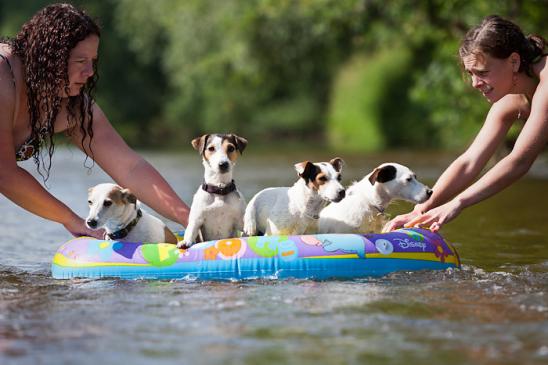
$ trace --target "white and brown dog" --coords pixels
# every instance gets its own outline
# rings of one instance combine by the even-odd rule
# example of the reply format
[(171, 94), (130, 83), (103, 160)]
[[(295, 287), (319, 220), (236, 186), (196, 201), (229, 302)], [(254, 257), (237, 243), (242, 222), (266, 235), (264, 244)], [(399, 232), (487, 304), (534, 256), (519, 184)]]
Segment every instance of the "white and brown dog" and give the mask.
[(141, 208), (141, 204), (129, 190), (112, 183), (103, 183), (89, 189), (88, 197), (89, 213), (86, 219), (86, 225), (91, 229), (99, 229), (104, 228), (106, 232), (105, 239), (132, 242), (146, 242), (177, 243), (177, 239), (161, 220), (147, 213)]
[(192, 145), (201, 155), (204, 168), (204, 182), (198, 189), (193, 198), (189, 218), (189, 223), (184, 235), (184, 239), (177, 244), (179, 248), (188, 248), (198, 241), (200, 231), (204, 241), (235, 237), (243, 228), (243, 216), (245, 209), (245, 199), (236, 187), (233, 178), (233, 172), (236, 161), (247, 145), (247, 140), (234, 134), (207, 134), (192, 140)]
[(254, 196), (246, 208), (244, 219), (244, 233), (249, 236), (254, 236), (259, 234), (274, 235), (294, 235), (303, 234), (315, 229), (319, 213), (328, 202), (337, 202), (345, 197), (345, 188), (340, 184), (343, 159), (335, 158), (328, 162), (313, 163), (308, 160), (294, 165), (300, 179), (291, 187), (284, 187), (268, 188), (261, 191)]
[(384, 223), (383, 212), (390, 202), (397, 199), (405, 200), (415, 203), (423, 203), (433, 194), (431, 189), (417, 180), (415, 173), (405, 166), (395, 163), (386, 163), (380, 165), (360, 181), (355, 183), (347, 189), (346, 197), (337, 203), (332, 203), (321, 211), (318, 226), (319, 233), (361, 233), (380, 232)]

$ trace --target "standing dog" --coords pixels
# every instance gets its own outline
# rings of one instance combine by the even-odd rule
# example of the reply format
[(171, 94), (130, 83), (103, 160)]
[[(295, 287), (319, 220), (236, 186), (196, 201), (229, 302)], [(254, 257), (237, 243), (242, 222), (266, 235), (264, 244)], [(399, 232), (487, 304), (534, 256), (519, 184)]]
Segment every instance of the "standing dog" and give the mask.
[(432, 190), (417, 180), (413, 171), (402, 165), (395, 163), (386, 163), (377, 167), (360, 181), (353, 184), (347, 191), (346, 197), (340, 202), (331, 204), (321, 211), (319, 221), (319, 233), (368, 233), (372, 231), (380, 232), (383, 223), (382, 214), (391, 201), (395, 199), (401, 199), (416, 203), (421, 203), (427, 200), (432, 194)]
[(146, 242), (177, 243), (177, 239), (161, 220), (147, 213), (140, 207), (140, 203), (130, 191), (112, 183), (103, 183), (89, 189), (88, 202), (90, 210), (85, 224), (91, 229), (97, 229), (104, 228), (106, 232), (105, 239), (132, 242)]
[(261, 191), (254, 196), (246, 208), (244, 219), (244, 231), (247, 236), (254, 236), (261, 233), (268, 235), (294, 235), (303, 234), (314, 228), (317, 222), (319, 211), (330, 201), (338, 202), (345, 197), (345, 188), (340, 184), (343, 160), (339, 158), (334, 158), (329, 163), (325, 162), (313, 163), (306, 161), (294, 165), (299, 177), (296, 183), (291, 187), (268, 188)]
[(233, 178), (233, 170), (237, 159), (243, 152), (247, 144), (247, 140), (234, 134), (207, 134), (192, 140), (192, 145), (201, 155), (204, 168), (204, 182), (198, 189), (194, 196), (189, 217), (189, 223), (184, 235), (184, 240), (178, 243), (178, 247), (187, 248), (196, 243), (199, 232), (201, 231), (203, 241), (213, 240), (234, 237), (243, 229), (243, 216), (245, 208), (245, 201), (243, 195), (237, 190)]

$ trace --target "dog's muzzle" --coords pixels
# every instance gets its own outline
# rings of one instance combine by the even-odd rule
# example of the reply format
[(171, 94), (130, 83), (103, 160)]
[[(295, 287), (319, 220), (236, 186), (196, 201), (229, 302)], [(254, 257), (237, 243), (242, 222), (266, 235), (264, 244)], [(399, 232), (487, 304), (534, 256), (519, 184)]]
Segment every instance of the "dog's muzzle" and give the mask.
[(97, 224), (98, 224), (97, 220), (93, 219), (89, 219), (86, 221), (86, 225), (90, 228), (92, 229), (97, 228)]
[(337, 197), (332, 201), (336, 202), (340, 202), (343, 198), (344, 199), (346, 194), (344, 189), (342, 190), (341, 190), (337, 193)]
[(225, 173), (229, 171), (230, 167), (229, 163), (226, 161), (222, 162), (221, 161), (218, 165), (219, 170), (221, 173)]

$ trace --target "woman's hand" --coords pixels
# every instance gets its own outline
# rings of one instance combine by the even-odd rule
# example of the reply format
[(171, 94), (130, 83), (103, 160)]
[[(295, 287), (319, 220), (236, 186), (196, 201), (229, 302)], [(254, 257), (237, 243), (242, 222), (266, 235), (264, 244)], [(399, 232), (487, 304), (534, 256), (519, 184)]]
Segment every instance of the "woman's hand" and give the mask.
[(424, 210), (421, 204), (417, 204), (411, 212), (404, 214), (399, 215), (394, 218), (387, 223), (385, 225), (382, 230), (382, 233), (390, 232), (391, 231), (402, 227), (410, 221), (420, 216)]
[(454, 219), (460, 213), (463, 208), (461, 203), (458, 199), (454, 199), (445, 204), (432, 209), (408, 221), (404, 226), (405, 228), (425, 226), (429, 228), (433, 232), (438, 231), (442, 225)]
[(103, 229), (97, 230), (93, 230), (88, 228), (85, 224), (84, 220), (76, 215), (67, 223), (63, 224), (66, 229), (75, 237), (85, 236), (92, 237), (99, 239), (104, 239), (105, 233)]

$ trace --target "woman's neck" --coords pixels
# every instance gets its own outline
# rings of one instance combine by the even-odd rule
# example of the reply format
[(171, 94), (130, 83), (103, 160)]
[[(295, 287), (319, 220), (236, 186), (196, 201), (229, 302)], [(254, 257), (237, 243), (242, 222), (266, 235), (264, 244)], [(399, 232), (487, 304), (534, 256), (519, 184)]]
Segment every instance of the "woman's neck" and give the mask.
[(537, 78), (531, 77), (524, 73), (518, 73), (515, 86), (514, 87), (514, 92), (517, 94), (521, 94), (525, 95), (528, 100), (531, 101), (538, 85), (539, 81)]

